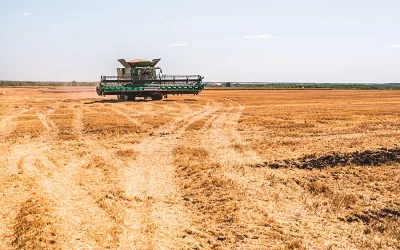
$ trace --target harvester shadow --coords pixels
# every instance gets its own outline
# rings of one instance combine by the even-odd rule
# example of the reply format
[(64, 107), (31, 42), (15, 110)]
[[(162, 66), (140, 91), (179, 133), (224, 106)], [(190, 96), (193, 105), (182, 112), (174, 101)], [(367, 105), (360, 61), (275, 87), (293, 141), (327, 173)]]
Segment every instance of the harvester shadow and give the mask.
[[(182, 100), (165, 99), (164, 99), (161, 101), (166, 102), (182, 102)], [(196, 102), (199, 100), (193, 99), (183, 99), (184, 104), (185, 103), (192, 102)]]
[(109, 99), (107, 100), (97, 100), (88, 102), (84, 102), (84, 104), (88, 104), (103, 103), (117, 103), (122, 101), (117, 100), (113, 100)]
[(142, 100), (126, 101), (122, 101), (114, 99), (109, 99), (107, 100), (97, 100), (89, 102), (84, 102), (84, 104), (88, 104), (103, 103), (112, 103), (129, 102), (147, 102), (150, 100)]
[(195, 99), (184, 99), (184, 102), (196, 102), (199, 100)]
[[(105, 100), (96, 100), (88, 102), (84, 102), (84, 104), (88, 104), (103, 103), (111, 103), (128, 102), (151, 102), (155, 100), (147, 100), (141, 99), (130, 101), (123, 101), (115, 99), (107, 99)], [(196, 102), (199, 100), (193, 99), (184, 99), (183, 102)], [(177, 100), (165, 99), (164, 98), (163, 102), (177, 102)]]

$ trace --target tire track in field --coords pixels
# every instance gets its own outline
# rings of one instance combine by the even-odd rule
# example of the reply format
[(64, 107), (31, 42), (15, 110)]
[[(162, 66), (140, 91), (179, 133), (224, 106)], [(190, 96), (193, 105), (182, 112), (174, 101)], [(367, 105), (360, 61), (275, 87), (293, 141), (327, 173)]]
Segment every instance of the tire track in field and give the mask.
[[(294, 221), (289, 216), (276, 209), (272, 211), (261, 206), (260, 202), (254, 194), (266, 192), (265, 187), (260, 185), (253, 176), (261, 176), (256, 170), (249, 167), (253, 163), (263, 162), (261, 157), (248, 145), (244, 144), (239, 131), (237, 129), (238, 122), (244, 109), (242, 106), (230, 101), (230, 105), (220, 112), (220, 115), (213, 122), (201, 139), (204, 148), (208, 150), (211, 159), (222, 165), (219, 175), (234, 183), (244, 194), (241, 198), (239, 211), (237, 215), (240, 220), (247, 226), (247, 231), (251, 232), (252, 237), (246, 237), (236, 243), (235, 247), (252, 248), (256, 248), (260, 246), (264, 248), (271, 248), (276, 244), (281, 243), (283, 238), (287, 237), (287, 232), (281, 230), (283, 221)], [(291, 224), (291, 231), (296, 233), (296, 226)], [(278, 179), (280, 174), (275, 174)]]
[(132, 117), (137, 117), (137, 115), (127, 115), (132, 113), (132, 111), (128, 112), (126, 111), (122, 111), (119, 109), (114, 107), (108, 106), (103, 109), (106, 109), (111, 110), (113, 112), (117, 113), (117, 114), (122, 116), (128, 120), (128, 121), (132, 122), (135, 126), (140, 127), (141, 125), (141, 123), (137, 120)]
[[(94, 228), (90, 234), (86, 235), (86, 239), (95, 243), (101, 248), (114, 248), (131, 249), (130, 245), (126, 246), (120, 244), (120, 235), (124, 227), (125, 209), (131, 206), (131, 200), (125, 196), (125, 194), (119, 184), (120, 171), (123, 167), (119, 161), (115, 162), (115, 154), (109, 147), (91, 138), (90, 134), (84, 134), (83, 112), (89, 108), (82, 107), (79, 109), (75, 109), (74, 129), (74, 133), (78, 135), (79, 144), (75, 146), (75, 159), (73, 166), (69, 166), (67, 171), (63, 174), (63, 178), (69, 179), (68, 183), (72, 183), (76, 188), (74, 195), (69, 195), (75, 198), (73, 199), (69, 198), (70, 203), (66, 206), (76, 210), (75, 214), (81, 214), (79, 220), (90, 221), (95, 225), (88, 225), (85, 230), (89, 231), (89, 228)], [(80, 196), (86, 197), (86, 201), (83, 205), (81, 201), (74, 203)], [(83, 211), (79, 211), (80, 208), (91, 211), (87, 218)], [(91, 152), (85, 150), (90, 148)], [(60, 187), (60, 191), (64, 190)]]
[(22, 203), (24, 200), (28, 199), (29, 191), (25, 184), (26, 180), (22, 175), (23, 171), (24, 160), (25, 156), (19, 159), (19, 161), (15, 161), (14, 170), (9, 171), (10, 165), (8, 159), (5, 159), (1, 166), (2, 168), (0, 172), (0, 194), (1, 192), (0, 201), (0, 249), (11, 249), (11, 243), (13, 239), (13, 229), (14, 219), (16, 215), (16, 211), (18, 210), (18, 205)]
[[(113, 212), (109, 205), (103, 203), (97, 203), (97, 205), (106, 211), (110, 211), (111, 217), (118, 217), (114, 224), (115, 226), (115, 234), (118, 246), (123, 249), (131, 249), (134, 244), (140, 248), (152, 248), (151, 239), (143, 240), (144, 236), (142, 235), (148, 235), (155, 231), (155, 225), (152, 217), (148, 210), (152, 203), (152, 197), (147, 197), (143, 199), (136, 196), (129, 196), (120, 190), (121, 180), (126, 184), (126, 177), (122, 174), (117, 173), (127, 168), (126, 162), (120, 160), (113, 150), (109, 146), (100, 144), (96, 141), (94, 141), (85, 135), (80, 141), (87, 145), (83, 148), (89, 148), (109, 163), (113, 164), (102, 168), (113, 175), (112, 179), (113, 185), (108, 182), (101, 179), (101, 174), (97, 180), (97, 188), (112, 194), (112, 193), (116, 194), (117, 200), (113, 200), (112, 205), (119, 207), (119, 210)], [(189, 119), (193, 116), (199, 119), (208, 115), (209, 111), (203, 114), (200, 110), (199, 112), (189, 114), (178, 120), (182, 131), (186, 128), (181, 126), (184, 125), (188, 126), (192, 122), (182, 122), (185, 120)], [(132, 227), (136, 227), (141, 233), (132, 237), (132, 232), (128, 230), (124, 229), (127, 232), (123, 235), (120, 235), (123, 224), (128, 224)], [(137, 212), (140, 211), (141, 216), (133, 221), (129, 220), (129, 218), (123, 221), (124, 216), (132, 214), (129, 212), (125, 212), (124, 210)], [(173, 123), (159, 129), (164, 133), (170, 129), (175, 132), (174, 124), (176, 127), (177, 125)], [(86, 189), (90, 189), (89, 193), (93, 196), (95, 192), (96, 187), (90, 184)], [(91, 178), (86, 174), (86, 175), (83, 171), (79, 176), (85, 176), (86, 181)], [(146, 144), (152, 145), (151, 141), (156, 137), (149, 137)], [(169, 148), (167, 144), (165, 148)], [(109, 198), (116, 196), (112, 195)], [(104, 186), (107, 187), (105, 191)]]
[(56, 138), (59, 133), (59, 129), (55, 123), (51, 120), (50, 115), (54, 113), (56, 108), (60, 107), (59, 103), (54, 103), (56, 104), (51, 105), (51, 109), (50, 107), (45, 114), (39, 113), (37, 115), (39, 119), (42, 123), (45, 129), (45, 131), (42, 135), (41, 138), (44, 140), (49, 142), (50, 141), (54, 138)]
[[(190, 142), (199, 142), (192, 148), (176, 148), (176, 160), (179, 165), (177, 180), (183, 188), (182, 190), (187, 196), (186, 205), (198, 214), (192, 218), (194, 230), (187, 233), (195, 236), (201, 244), (200, 248), (208, 247), (217, 249), (230, 248), (257, 248), (261, 245), (272, 248), (273, 244), (265, 244), (266, 235), (271, 229), (268, 225), (275, 223), (258, 205), (248, 194), (249, 190), (247, 181), (242, 178), (242, 172), (247, 163), (260, 162), (260, 157), (247, 145), (242, 140), (237, 125), (243, 111), (244, 107), (235, 102), (229, 101), (229, 105), (225, 106), (218, 111), (204, 125), (201, 133), (187, 133), (192, 135)], [(185, 151), (192, 152), (196, 156), (204, 149), (209, 160), (204, 160), (203, 157), (185, 160)], [(277, 237), (281, 237), (281, 232), (273, 232)], [(197, 145), (201, 145), (200, 149)]]
[[(104, 214), (103, 223), (106, 230), (96, 234), (96, 241), (98, 241), (102, 248), (132, 249), (135, 239), (129, 234), (126, 239), (122, 239), (121, 235), (124, 230), (127, 211), (134, 206), (137, 200), (127, 196), (122, 185), (124, 177), (121, 173), (126, 167), (125, 162), (119, 159), (115, 150), (102, 144), (88, 136), (83, 135), (80, 140), (81, 147), (75, 153), (84, 159), (79, 161), (79, 166), (74, 176), (76, 180), (79, 189), (92, 201), (87, 207), (97, 207), (93, 210), (101, 211)], [(93, 152), (86, 152), (87, 147)]]
[(127, 213), (126, 225), (126, 229), (121, 239), (129, 239), (129, 235), (136, 235), (141, 237), (135, 240), (135, 249), (173, 249), (186, 247), (185, 240), (176, 240), (185, 235), (184, 230), (191, 227), (187, 214), (187, 209), (181, 200), (181, 196), (177, 189), (174, 179), (175, 175), (175, 167), (173, 164), (173, 150), (175, 146), (179, 144), (181, 138), (187, 126), (196, 121), (205, 117), (209, 117), (219, 109), (215, 103), (208, 103), (200, 110), (179, 117), (173, 122), (162, 127), (158, 131), (168, 134), (165, 136), (153, 136), (143, 140), (140, 144), (135, 146), (138, 156), (136, 161), (128, 163), (128, 167), (125, 171), (124, 175), (126, 179), (125, 187), (127, 196), (138, 200), (134, 208)]
[(56, 226), (58, 219), (53, 212), (53, 204), (49, 198), (44, 193), (39, 183), (42, 176), (49, 174), (49, 169), (34, 155), (28, 155), (24, 163), (20, 168), (20, 172), (24, 180), (23, 184), (27, 190), (28, 196), (26, 200), (21, 203), (14, 218), (12, 240), (12, 245), (18, 249), (61, 249), (63, 238), (62, 232), (59, 232), (57, 226)]
[[(272, 205), (259, 200), (260, 194), (268, 193), (272, 195), (279, 194), (273, 188), (269, 189), (264, 186), (257, 178), (263, 175), (256, 169), (252, 169), (249, 164), (263, 162), (261, 158), (247, 145), (236, 148), (234, 143), (232, 147), (228, 147), (232, 142), (241, 143), (241, 138), (240, 133), (236, 130), (237, 122), (240, 118), (240, 114), (245, 107), (235, 106), (232, 101), (230, 106), (222, 112), (223, 114), (214, 121), (210, 129), (201, 140), (208, 143), (204, 143), (203, 147), (209, 149), (210, 156), (225, 166), (221, 170), (221, 174), (230, 180), (240, 185), (240, 189), (245, 193), (241, 202), (240, 212), (238, 216), (241, 220), (246, 222), (246, 226), (250, 232), (254, 235), (254, 239), (249, 238), (245, 238), (244, 241), (236, 246), (246, 248), (256, 248), (262, 246), (263, 249), (269, 249), (280, 244), (286, 240), (283, 240), (291, 235), (301, 238), (302, 236), (295, 234), (299, 231), (298, 226), (295, 222), (297, 218), (290, 212), (273, 203)], [(266, 178), (277, 179), (285, 179), (285, 173), (275, 173)], [(282, 206), (293, 207), (299, 207), (296, 198), (287, 202)], [(287, 227), (290, 230), (280, 230)], [(264, 169), (264, 174), (268, 171)], [(288, 221), (293, 223), (287, 223)]]
[[(156, 200), (161, 196), (152, 196), (153, 189), (142, 199), (136, 197), (132, 200), (111, 203), (102, 205), (90, 192), (95, 192), (94, 185), (87, 189), (83, 188), (76, 183), (76, 177), (82, 177), (82, 161), (88, 163), (91, 155), (78, 154), (81, 158), (68, 154), (68, 144), (63, 148), (57, 150), (61, 155), (51, 156), (52, 147), (56, 141), (51, 141), (50, 135), (57, 130), (47, 120), (46, 116), (42, 115), (41, 120), (47, 128), (47, 132), (36, 138), (31, 143), (18, 145), (10, 154), (14, 156), (16, 164), (25, 157), (24, 168), (14, 168), (13, 172), (20, 172), (29, 177), (35, 179), (40, 193), (38, 197), (31, 197), (33, 204), (51, 204), (51, 218), (57, 218), (55, 225), (63, 237), (56, 240), (66, 249), (71, 244), (85, 248), (102, 248), (107, 247), (127, 249), (132, 249), (134, 245), (146, 248), (163, 246), (171, 249), (171, 238), (169, 233), (176, 235), (181, 227), (175, 217), (185, 213), (185, 208), (176, 201), (176, 195), (169, 196), (170, 200), (164, 199), (166, 195), (161, 195), (162, 201)], [(177, 142), (187, 126), (199, 119), (209, 116), (218, 109), (209, 103), (203, 110), (184, 115), (173, 122), (160, 128), (159, 131), (163, 133), (167, 132)], [(110, 152), (109, 147), (105, 147), (84, 135), (79, 138), (93, 150), (100, 149), (100, 155), (105, 158)], [(169, 143), (165, 142), (159, 137), (151, 137), (143, 144), (156, 145), (162, 150), (166, 149), (171, 150)], [(135, 211), (143, 224), (148, 226), (143, 227), (138, 221), (128, 218), (112, 219), (124, 214), (125, 210), (130, 211)], [(74, 129), (78, 132), (82, 131), (83, 124), (82, 119), (82, 111), (78, 110), (76, 114)], [(119, 189), (117, 185), (129, 185), (125, 182), (119, 181), (106, 188), (105, 196)], [(133, 238), (126, 223), (135, 227), (139, 227), (139, 233)], [(109, 170), (115, 172), (115, 179), (126, 180), (114, 167)], [(152, 146), (140, 150), (139, 154), (146, 150), (148, 156), (154, 155)], [(75, 161), (64, 166), (58, 163), (54, 158), (61, 158), (65, 161)], [(164, 169), (150, 169), (148, 177), (153, 179), (153, 173), (162, 171)], [(127, 168), (131, 168), (130, 164), (123, 165), (119, 160), (116, 167)], [(99, 180), (97, 188), (107, 183)], [(120, 208), (113, 211), (112, 206), (116, 203)], [(96, 232), (88, 234), (89, 227)], [(88, 221), (87, 226), (83, 228), (82, 223)], [(115, 235), (110, 235), (109, 231), (114, 231)], [(145, 193), (150, 189), (147, 184)], [(94, 213), (87, 213), (87, 208)], [(150, 183), (158, 182), (161, 180), (154, 180)], [(155, 178), (163, 179), (163, 175)], [(157, 188), (162, 187), (162, 182)], [(45, 203), (40, 201), (45, 198)], [(169, 209), (164, 209), (165, 204)], [(155, 203), (157, 208), (153, 209)], [(163, 155), (168, 155), (164, 151)], [(174, 191), (174, 187), (169, 187)], [(111, 229), (106, 227), (111, 225)], [(179, 247), (184, 248), (183, 244)]]
[[(33, 207), (39, 199), (39, 203), (51, 204), (51, 212), (44, 210), (47, 217), (56, 218), (51, 227), (57, 230), (58, 234), (55, 240), (62, 249), (97, 249), (111, 247), (115, 247), (112, 231), (115, 230), (114, 220), (108, 212), (101, 209), (95, 195), (90, 195), (90, 191), (97, 192), (89, 188), (84, 189), (76, 181), (77, 176), (81, 178), (82, 164), (82, 159), (74, 159), (74, 155), (63, 155), (63, 157), (68, 164), (61, 164), (54, 158), (59, 158), (61, 155), (53, 156), (50, 155), (49, 145), (37, 143), (31, 146), (23, 145), (23, 147), (32, 148), (36, 149), (34, 155), (24, 155), (24, 162), (19, 161), (17, 169), (21, 176), (22, 189), (28, 189), (23, 196), (33, 200)], [(32, 190), (27, 185), (27, 178), (34, 180), (34, 195), (30, 194)], [(16, 154), (22, 150), (19, 146), (14, 149)], [(17, 242), (19, 246), (24, 246), (25, 243)], [(6, 223), (9, 225), (14, 223)], [(29, 239), (33, 241), (36, 239)]]
[(174, 112), (179, 110), (179, 108), (177, 107), (171, 107), (173, 106), (169, 104), (169, 105), (164, 103), (162, 104), (158, 103), (154, 103), (155, 106), (158, 107), (162, 108), (164, 110), (162, 111), (169, 112)]
[(205, 131), (210, 128), (213, 123), (218, 117), (218, 115), (217, 114), (213, 114), (211, 118), (205, 122), (204, 127), (203, 125), (202, 131)]
[(57, 229), (53, 223), (57, 218), (52, 217), (52, 204), (50, 203), (39, 194), (33, 192), (27, 200), (22, 203), (15, 217), (15, 223), (13, 227), (13, 232), (11, 245), (17, 249), (62, 249), (58, 241), (59, 237)]
[[(83, 249), (103, 248), (107, 246), (107, 238), (109, 227), (112, 221), (107, 214), (100, 209), (86, 192), (75, 183), (75, 176), (81, 166), (79, 159), (66, 167), (58, 164), (54, 159), (61, 156), (50, 157), (52, 150), (52, 144), (58, 141), (52, 141), (52, 136), (57, 134), (57, 127), (49, 121), (47, 115), (43, 114), (38, 115), (47, 130), (30, 143), (20, 144), (15, 145), (9, 153), (10, 157), (6, 160), (7, 164), (12, 166), (7, 168), (13, 175), (20, 174), (23, 178), (19, 177), (21, 185), (20, 189), (26, 189), (26, 177), (35, 180), (35, 191), (38, 195), (30, 195), (26, 192), (18, 191), (24, 197), (28, 196), (29, 200), (26, 206), (41, 206), (41, 204), (51, 204), (51, 216), (49, 210), (43, 210), (45, 216), (50, 216), (57, 218), (57, 222), (51, 227), (56, 229), (63, 235), (62, 239), (57, 238), (57, 244), (62, 246), (63, 249), (79, 247)], [(14, 241), (14, 246), (18, 247), (31, 246), (29, 242)], [(69, 160), (74, 159), (75, 156), (61, 154)], [(2, 214), (9, 214), (9, 208), (7, 208)], [(8, 219), (7, 225), (15, 224)], [(14, 234), (23, 236), (24, 232)], [(22, 212), (21, 219), (26, 218)], [(46, 114), (50, 114), (53, 110), (49, 110)], [(68, 148), (63, 152), (68, 152)], [(8, 232), (13, 231), (8, 228)], [(30, 239), (31, 242), (36, 239)], [(11, 209), (15, 212), (15, 208)], [(15, 201), (12, 202), (15, 206)]]
[(177, 166), (176, 175), (176, 180), (184, 196), (185, 204), (191, 212), (191, 227), (185, 231), (187, 237), (194, 237), (195, 242), (192, 241), (189, 247), (193, 249), (233, 249), (239, 247), (241, 242), (250, 234), (247, 225), (241, 221), (240, 212), (243, 209), (242, 204), (244, 197), (243, 192), (238, 184), (228, 179), (223, 176), (223, 165), (213, 162), (209, 155), (208, 151), (201, 147), (189, 147), (179, 146), (174, 149), (174, 162)]
[[(49, 178), (42, 180), (47, 191), (55, 193), (57, 212), (67, 218), (63, 224), (64, 231), (68, 232), (68, 229), (74, 228), (73, 233), (66, 233), (68, 244), (85, 248), (114, 248), (118, 247), (119, 236), (123, 223), (124, 211), (120, 209), (120, 205), (121, 199), (126, 200), (117, 185), (118, 169), (104, 163), (104, 161), (98, 162), (92, 160), (100, 158), (91, 153), (89, 154), (78, 151), (79, 158), (74, 154), (65, 156), (69, 161), (66, 166), (62, 166), (53, 158), (49, 156), (43, 159), (47, 166), (53, 165), (56, 168)], [(74, 131), (79, 137), (79, 142), (78, 146), (91, 140), (85, 137), (82, 133), (84, 127), (82, 110), (78, 109), (75, 113), (74, 126)], [(96, 172), (98, 178), (93, 179), (92, 171)], [(88, 146), (94, 150), (97, 148)], [(109, 151), (105, 148), (103, 152)], [(67, 153), (68, 148), (65, 148)]]
[[(66, 236), (69, 246), (79, 247), (83, 249), (104, 248), (114, 248), (118, 246), (118, 233), (121, 229), (116, 220), (123, 212), (112, 208), (113, 204), (109, 204), (103, 200), (111, 197), (114, 192), (118, 189), (110, 183), (110, 175), (106, 173), (114, 174), (115, 168), (103, 169), (92, 162), (93, 156), (78, 152), (78, 157), (74, 154), (65, 156), (69, 159), (68, 163), (61, 164), (54, 159), (59, 157), (48, 157), (43, 160), (49, 166), (53, 165), (56, 169), (52, 174), (51, 178), (43, 179), (44, 186), (49, 193), (53, 193), (52, 197), (56, 197), (55, 202), (56, 211), (65, 218), (61, 225)], [(74, 111), (73, 132), (78, 136), (79, 144), (86, 141), (83, 131), (84, 131), (83, 114), (82, 108), (77, 107), (76, 103), (72, 103), (68, 106)], [(94, 180), (88, 174), (87, 170), (91, 168), (100, 169), (100, 179)], [(71, 227), (75, 229), (70, 232)]]
[(2, 116), (2, 118), (0, 122), (0, 140), (3, 140), (7, 138), (15, 129), (17, 125), (17, 123), (15, 120), (15, 118), (21, 115), (22, 115), (28, 111), (27, 109), (23, 109), (23, 110), (16, 113), (15, 114), (6, 116)]
[(218, 112), (218, 116), (213, 119), (211, 123), (207, 124), (206, 131), (204, 134), (202, 139), (203, 147), (209, 150), (211, 157), (220, 163), (227, 166), (244, 165), (256, 162), (260, 162), (263, 160), (249, 146), (245, 145), (243, 140), (237, 128), (238, 122), (242, 114), (244, 107), (237, 103), (231, 101), (230, 105), (226, 108), (223, 109)]
[(57, 249), (59, 238), (56, 233), (56, 228), (53, 222), (56, 218), (51, 214), (51, 210), (52, 205), (50, 201), (44, 198), (41, 188), (37, 185), (37, 179), (41, 176), (42, 170), (42, 166), (35, 155), (26, 150), (29, 146), (25, 144), (16, 144), (10, 149), (9, 154), (6, 160), (6, 168), (11, 170), (2, 174), (2, 196), (0, 200), (0, 212), (2, 224), (1, 233), (3, 241), (1, 243), (2, 249), (8, 249), (12, 248), (23, 249), (31, 249), (46, 248), (45, 245), (51, 245), (53, 249)]
[[(131, 249), (135, 239), (130, 236), (121, 243), (121, 234), (124, 229), (124, 222), (126, 213), (126, 209), (133, 206), (131, 199), (125, 195), (124, 191), (120, 184), (120, 179), (124, 177), (119, 174), (124, 167), (120, 160), (116, 157), (114, 150), (110, 150), (111, 145), (106, 145), (99, 143), (88, 134), (84, 134), (83, 112), (88, 111), (92, 111), (87, 107), (83, 107), (75, 111), (76, 117), (74, 124), (74, 131), (79, 134), (79, 138), (80, 144), (84, 145), (81, 149), (77, 151), (78, 155), (84, 157), (86, 163), (81, 165), (79, 170), (75, 176), (78, 182), (80, 189), (85, 192), (93, 201), (91, 206), (96, 206), (97, 210), (101, 210), (107, 217), (107, 231), (103, 235), (98, 237), (101, 242), (102, 247), (112, 248)], [(86, 152), (86, 149), (91, 149), (92, 152)], [(113, 108), (108, 109), (113, 111)]]
[(125, 210), (131, 206), (131, 202), (132, 200), (127, 197), (119, 184), (119, 170), (115, 164), (110, 164), (105, 158), (98, 156), (93, 156), (86, 165), (81, 168), (77, 176), (78, 182), (82, 189), (86, 190), (88, 195), (94, 200), (95, 205), (105, 213), (109, 219), (107, 225), (108, 228), (106, 234), (102, 236), (105, 238), (103, 242), (101, 242), (101, 246), (105, 248), (112, 248), (121, 247), (125, 249), (127, 246), (120, 245), (120, 236), (124, 228), (124, 223), (126, 214)]
[(45, 195), (52, 200), (54, 213), (59, 219), (57, 225), (57, 229), (64, 234), (63, 249), (84, 249), (103, 248), (109, 246), (107, 240), (110, 240), (109, 231), (111, 230), (112, 220), (107, 213), (98, 207), (95, 200), (80, 186), (76, 179), (80, 173), (82, 164), (82, 160), (70, 160), (67, 164), (63, 164), (54, 159), (50, 156), (41, 156), (40, 161), (44, 168), (50, 170), (46, 175), (43, 171), (43, 177), (39, 179), (38, 184)]
[(83, 107), (79, 108), (79, 105), (78, 108), (73, 108), (75, 114), (75, 118), (73, 123), (73, 127), (74, 133), (78, 135), (79, 139), (82, 135), (84, 130), (83, 116), (83, 112), (82, 114)]

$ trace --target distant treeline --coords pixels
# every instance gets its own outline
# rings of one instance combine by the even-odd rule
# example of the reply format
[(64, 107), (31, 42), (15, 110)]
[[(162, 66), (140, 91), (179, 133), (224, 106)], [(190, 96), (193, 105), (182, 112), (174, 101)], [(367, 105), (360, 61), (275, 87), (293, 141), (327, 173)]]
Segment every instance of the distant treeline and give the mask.
[(292, 89), (290, 88), (300, 89), (304, 88), (305, 89), (309, 88), (312, 89), (349, 89), (372, 90), (400, 90), (400, 83), (371, 84), (367, 84), (351, 83), (347, 84), (327, 83), (231, 83), (227, 82), (220, 85), (213, 85), (212, 83), (208, 83), (207, 86), (209, 88), (226, 88), (228, 87), (233, 89), (236, 88), (251, 88), (274, 89)]
[(8, 87), (27, 86), (96, 86), (100, 83), (98, 82), (79, 82), (75, 81), (69, 82), (60, 82), (42, 81), (0, 81), (0, 87), (5, 86), (3, 87)]
[[(373, 84), (368, 83), (364, 84), (356, 83), (238, 83), (230, 82), (220, 83), (220, 86), (210, 82), (206, 82), (207, 88), (226, 88), (228, 87), (233, 89), (236, 88), (251, 88), (274, 89), (300, 89), (304, 88), (315, 89), (349, 89), (372, 90), (400, 90), (400, 83), (395, 83)], [(75, 81), (69, 82), (62, 82), (40, 81), (0, 81), (0, 87), (35, 86), (97, 86), (100, 82), (79, 82)]]

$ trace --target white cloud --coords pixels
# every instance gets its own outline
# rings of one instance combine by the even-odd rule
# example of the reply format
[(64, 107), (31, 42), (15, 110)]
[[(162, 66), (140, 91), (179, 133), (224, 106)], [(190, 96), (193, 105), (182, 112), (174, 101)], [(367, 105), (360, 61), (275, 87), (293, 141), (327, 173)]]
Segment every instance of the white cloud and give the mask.
[(389, 46), (389, 48), (400, 49), (400, 44), (398, 45), (393, 45)]
[(27, 13), (22, 14), (25, 16), (26, 16), (30, 15)]
[(270, 34), (259, 34), (261, 35), (249, 36), (244, 36), (245, 39), (271, 39), (276, 38)]
[(187, 44), (179, 43), (175, 43), (177, 44), (169, 44), (170, 47), (183, 47), (187, 46)]

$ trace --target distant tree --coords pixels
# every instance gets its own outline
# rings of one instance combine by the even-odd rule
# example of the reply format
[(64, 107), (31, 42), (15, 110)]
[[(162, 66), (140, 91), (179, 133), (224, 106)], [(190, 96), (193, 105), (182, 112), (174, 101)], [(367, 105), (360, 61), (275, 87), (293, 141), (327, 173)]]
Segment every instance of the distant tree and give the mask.
[(227, 87), (231, 87), (231, 83), (230, 82), (226, 82), (225, 85)]

